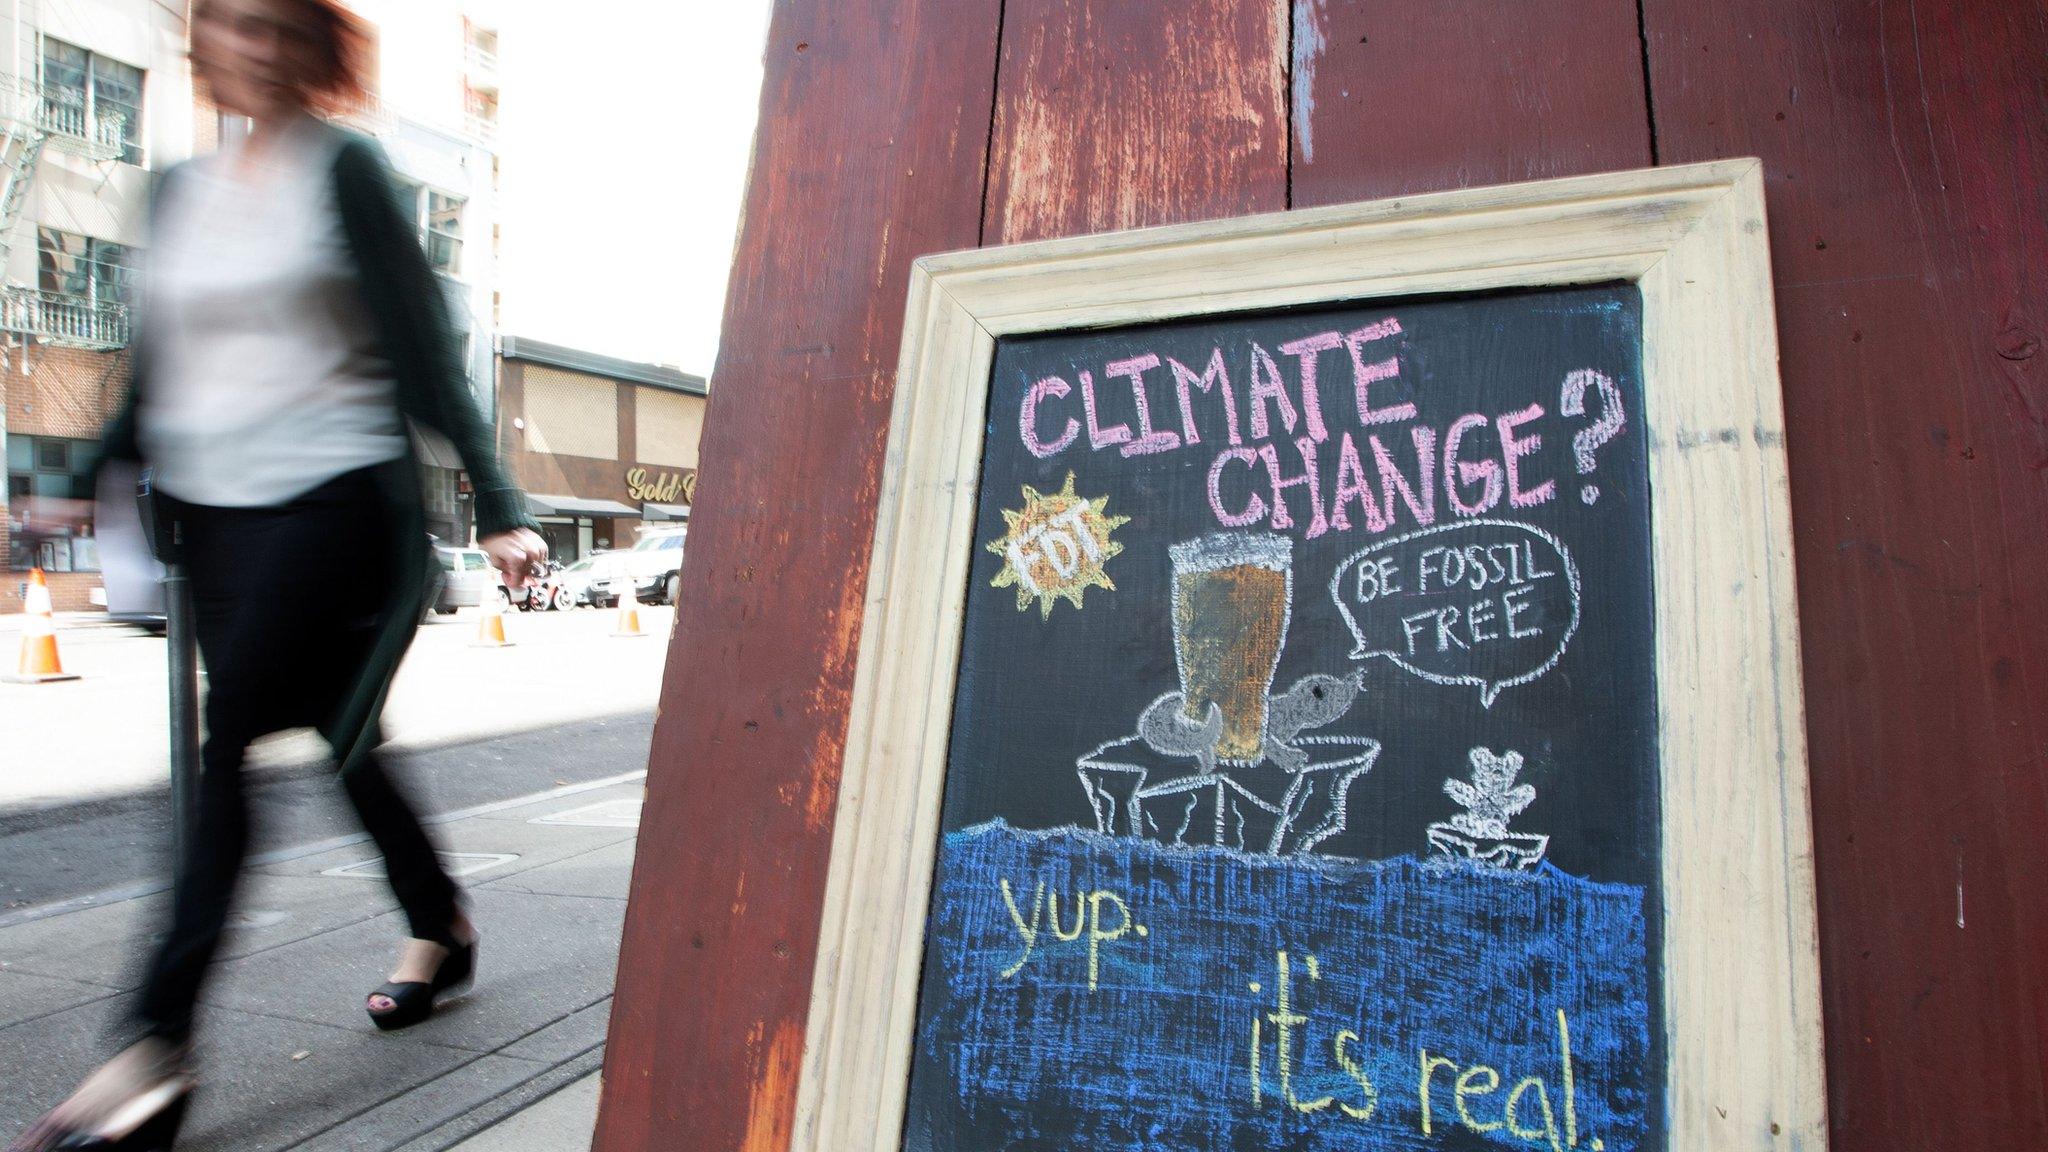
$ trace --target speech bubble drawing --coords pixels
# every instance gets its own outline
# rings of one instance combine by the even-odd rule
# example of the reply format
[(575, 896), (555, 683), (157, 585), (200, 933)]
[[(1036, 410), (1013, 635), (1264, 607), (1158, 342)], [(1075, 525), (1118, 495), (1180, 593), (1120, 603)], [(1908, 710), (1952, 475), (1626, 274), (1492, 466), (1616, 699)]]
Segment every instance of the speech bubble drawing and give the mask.
[(1376, 543), (1348, 557), (1335, 571), (1329, 591), (1356, 643), (1349, 656), (1358, 661), (1381, 655), (1412, 675), (1438, 684), (1477, 686), (1483, 706), (1490, 708), (1502, 690), (1538, 679), (1555, 666), (1575, 633), (1580, 617), (1580, 579), (1569, 550), (1553, 536), (1530, 525), (1506, 520), (1474, 519), (1439, 525)]

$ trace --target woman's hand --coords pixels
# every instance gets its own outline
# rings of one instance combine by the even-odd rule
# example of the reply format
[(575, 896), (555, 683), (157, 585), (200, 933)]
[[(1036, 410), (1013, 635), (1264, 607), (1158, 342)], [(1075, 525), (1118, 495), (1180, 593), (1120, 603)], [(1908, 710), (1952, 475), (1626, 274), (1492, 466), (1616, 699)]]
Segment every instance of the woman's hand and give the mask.
[(530, 579), (540, 576), (539, 570), (548, 560), (548, 545), (538, 534), (525, 527), (480, 538), (478, 546), (486, 552), (492, 565), (499, 570), (506, 588), (514, 590), (524, 587)]

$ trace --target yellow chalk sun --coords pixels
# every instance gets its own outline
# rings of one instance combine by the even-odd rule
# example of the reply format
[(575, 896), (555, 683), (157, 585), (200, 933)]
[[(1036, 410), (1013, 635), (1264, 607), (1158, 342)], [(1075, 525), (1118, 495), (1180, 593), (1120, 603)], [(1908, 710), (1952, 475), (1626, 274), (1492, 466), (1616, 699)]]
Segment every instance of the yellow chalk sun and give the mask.
[(1075, 493), (1075, 474), (1070, 470), (1060, 491), (1046, 496), (1028, 485), (1022, 486), (1023, 509), (1002, 511), (1008, 530), (1002, 538), (986, 544), (988, 550), (1005, 559), (1005, 567), (992, 579), (992, 587), (1015, 587), (1019, 612), (1037, 600), (1042, 619), (1049, 618), (1055, 600), (1066, 599), (1076, 610), (1083, 608), (1083, 592), (1091, 586), (1114, 590), (1115, 586), (1104, 568), (1107, 561), (1122, 552), (1123, 545), (1110, 539), (1112, 530), (1129, 522), (1131, 517), (1106, 515), (1106, 496), (1086, 500)]

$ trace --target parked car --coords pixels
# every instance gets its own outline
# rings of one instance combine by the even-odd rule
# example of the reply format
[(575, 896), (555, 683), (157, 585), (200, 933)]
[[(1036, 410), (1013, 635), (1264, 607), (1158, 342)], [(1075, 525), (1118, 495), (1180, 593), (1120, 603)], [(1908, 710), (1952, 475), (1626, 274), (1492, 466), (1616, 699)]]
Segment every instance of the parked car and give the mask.
[(626, 553), (621, 551), (607, 551), (593, 554), (570, 565), (560, 574), (562, 583), (569, 594), (573, 604), (600, 607), (611, 607), (618, 597), (612, 583), (625, 569)]
[(682, 562), (687, 528), (657, 529), (643, 536), (626, 554), (626, 573), (634, 582), (637, 597), (643, 602), (676, 604), (680, 591), (679, 570)]
[(433, 548), (444, 578), (439, 592), (434, 601), (434, 611), (439, 614), (451, 614), (461, 607), (473, 607), (481, 604), (485, 595), (497, 592), (500, 587), (498, 576), (484, 551), (474, 548), (458, 548), (438, 543)]

